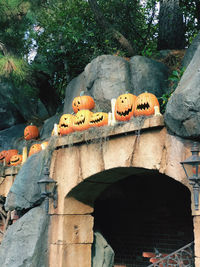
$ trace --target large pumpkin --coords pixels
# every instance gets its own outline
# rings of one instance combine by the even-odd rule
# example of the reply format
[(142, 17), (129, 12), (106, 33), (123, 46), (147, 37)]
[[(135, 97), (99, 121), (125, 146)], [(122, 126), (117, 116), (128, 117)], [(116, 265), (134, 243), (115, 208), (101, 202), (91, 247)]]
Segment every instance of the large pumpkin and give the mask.
[(59, 124), (60, 131), (60, 135), (65, 135), (70, 133), (74, 131), (73, 126), (74, 116), (71, 114), (63, 114), (60, 119)]
[(12, 166), (16, 166), (21, 164), (22, 162), (22, 155), (18, 154), (14, 155), (10, 158), (10, 165)]
[(90, 119), (93, 113), (89, 110), (80, 110), (80, 112), (79, 110), (75, 116), (74, 115), (73, 129), (76, 131), (81, 131), (86, 130), (90, 128)]
[(10, 166), (10, 160), (12, 156), (18, 154), (18, 150), (14, 149), (11, 149), (6, 151), (5, 160), (7, 165)]
[(134, 112), (136, 96), (132, 94), (128, 93), (119, 96), (116, 101), (115, 108), (115, 119), (119, 121), (127, 121), (131, 119), (134, 114)]
[(103, 112), (96, 112), (98, 113), (93, 113), (93, 115), (91, 117), (90, 122), (90, 126), (93, 127), (98, 127), (108, 125), (108, 114)]
[(39, 131), (37, 126), (33, 125), (31, 125), (27, 126), (24, 130), (24, 138), (25, 140), (29, 140), (37, 138), (39, 135)]
[(42, 150), (41, 144), (33, 144), (30, 148), (28, 156), (30, 156), (36, 153), (37, 153)]
[(147, 116), (154, 115), (154, 107), (157, 105), (160, 111), (160, 106), (158, 100), (154, 94), (145, 92), (145, 93), (140, 94), (136, 99), (135, 105), (135, 109), (134, 114), (136, 116)]
[(8, 151), (4, 150), (0, 152), (0, 162), (4, 163), (3, 162), (6, 156), (6, 152)]
[(95, 107), (95, 103), (93, 98), (90, 96), (82, 95), (84, 96), (81, 96), (75, 97), (72, 103), (72, 107), (74, 112), (76, 113), (81, 110), (86, 109), (90, 110), (94, 108)]

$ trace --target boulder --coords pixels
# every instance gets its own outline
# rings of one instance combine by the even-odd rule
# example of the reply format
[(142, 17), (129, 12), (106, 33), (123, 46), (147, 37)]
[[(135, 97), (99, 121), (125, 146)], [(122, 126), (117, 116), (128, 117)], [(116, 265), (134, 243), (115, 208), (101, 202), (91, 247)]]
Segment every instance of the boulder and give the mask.
[(3, 150), (13, 149), (18, 149), (20, 152), (20, 154), (25, 143), (23, 136), (24, 136), (24, 128), (27, 126), (24, 124), (18, 124), (6, 129), (0, 131), (0, 151)]
[(166, 125), (171, 131), (173, 133), (184, 138), (200, 138), (200, 44), (195, 53), (193, 58), (190, 63), (183, 75), (176, 89), (173, 94), (170, 98), (167, 104), (166, 108), (165, 117), (164, 115)]
[(48, 217), (45, 212), (43, 205), (40, 207), (35, 207), (29, 211), (23, 216), (8, 228), (5, 235), (0, 247), (0, 266), (5, 267), (44, 267), (48, 266), (47, 262), (48, 258), (47, 253), (48, 249), (47, 248), (48, 241), (47, 240), (48, 225), (49, 221)]
[(108, 244), (106, 240), (100, 232), (95, 232), (94, 235), (94, 240), (92, 250), (92, 267), (113, 267), (114, 263), (114, 252), (110, 245)]
[(158, 97), (162, 97), (161, 96), (169, 91), (168, 82), (168, 69), (163, 63), (159, 62), (156, 61), (143, 56), (133, 56), (130, 61), (131, 79), (131, 83), (133, 90), (133, 94), (138, 95), (146, 91), (152, 93)]
[(200, 44), (200, 32), (199, 32), (192, 42), (188, 49), (187, 49), (184, 57), (182, 63), (182, 67), (186, 69), (190, 63), (194, 55)]
[(52, 133), (53, 128), (54, 130), (54, 125), (55, 123), (58, 124), (61, 116), (62, 115), (62, 111), (61, 113), (58, 113), (44, 121), (44, 123), (40, 131), (40, 140), (45, 140), (50, 138)]
[(7, 210), (24, 210), (29, 209), (37, 205), (41, 200), (40, 191), (39, 187), (37, 183), (41, 177), (44, 163), (44, 156), (46, 151), (44, 150), (29, 157), (25, 163), (21, 168), (10, 190), (6, 199), (5, 208)]
[(94, 111), (102, 111), (109, 112), (111, 108), (110, 100), (117, 97), (125, 92), (129, 92), (138, 95), (143, 92), (148, 91), (159, 97), (168, 92), (168, 68), (162, 63), (140, 56), (132, 57), (130, 61), (125, 60), (122, 57), (109, 55), (103, 55), (94, 59), (85, 67), (84, 72), (70, 82), (66, 89), (65, 97), (65, 101), (63, 113), (72, 113), (72, 102), (75, 97), (79, 95), (81, 91), (84, 91), (86, 95), (90, 95), (94, 98), (96, 105)]

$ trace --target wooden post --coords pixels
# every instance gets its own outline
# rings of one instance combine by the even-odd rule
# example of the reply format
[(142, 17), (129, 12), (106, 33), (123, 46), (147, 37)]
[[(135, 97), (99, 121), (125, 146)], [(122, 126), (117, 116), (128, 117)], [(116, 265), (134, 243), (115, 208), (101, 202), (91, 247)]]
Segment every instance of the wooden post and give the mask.
[(27, 159), (27, 146), (25, 146), (24, 148), (23, 146), (22, 157), (22, 166), (24, 164)]
[(114, 99), (111, 99), (111, 104), (112, 118), (111, 125), (114, 126), (117, 122), (115, 118), (115, 107), (116, 99), (112, 98)]

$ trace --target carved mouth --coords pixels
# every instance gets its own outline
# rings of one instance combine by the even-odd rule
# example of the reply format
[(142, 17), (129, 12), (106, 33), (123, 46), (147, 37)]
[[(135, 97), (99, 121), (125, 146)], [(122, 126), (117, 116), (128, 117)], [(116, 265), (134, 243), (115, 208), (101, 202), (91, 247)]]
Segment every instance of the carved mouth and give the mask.
[(137, 105), (137, 108), (135, 109), (140, 110), (144, 110), (150, 108), (150, 106), (148, 102), (146, 103)]
[(10, 163), (16, 163), (20, 160), (18, 159), (10, 161)]
[(81, 125), (85, 123), (85, 117), (84, 119), (80, 121), (74, 122), (75, 125)]
[(131, 108), (130, 108), (127, 110), (123, 112), (116, 111), (118, 112), (116, 113), (120, 116), (125, 116), (129, 115), (130, 112), (132, 112), (132, 107), (131, 105)]
[(67, 124), (61, 124), (61, 127), (64, 128), (68, 128), (70, 126)]
[(103, 120), (103, 116), (102, 116), (98, 118), (90, 121), (91, 124), (93, 124), (101, 122)]

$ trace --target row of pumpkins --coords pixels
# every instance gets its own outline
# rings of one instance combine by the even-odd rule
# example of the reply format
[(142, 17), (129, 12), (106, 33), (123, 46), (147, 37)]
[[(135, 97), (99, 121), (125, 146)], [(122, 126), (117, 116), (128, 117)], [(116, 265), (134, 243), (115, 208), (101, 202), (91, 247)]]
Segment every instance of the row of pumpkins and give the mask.
[[(73, 111), (77, 114), (74, 115), (70, 114), (65, 114), (61, 116), (59, 123), (59, 135), (65, 135), (75, 131), (81, 131), (86, 130), (92, 127), (98, 127), (108, 125), (108, 113), (101, 112), (94, 113), (90, 111), (95, 107), (95, 103), (92, 96), (77, 96), (73, 101), (72, 104)], [(114, 116), (117, 121), (126, 121), (130, 120), (133, 116), (137, 117), (138, 116), (148, 116), (153, 115), (155, 111), (154, 108), (156, 106), (160, 109), (158, 100), (154, 94), (145, 92), (137, 96), (129, 93), (125, 94), (119, 96), (116, 101), (115, 106)]]
[[(58, 127), (58, 135), (65, 135), (75, 131), (81, 131), (89, 129), (91, 127), (98, 127), (108, 125), (108, 113), (102, 112), (93, 113), (91, 110), (95, 107), (95, 103), (92, 97), (83, 95), (74, 98), (72, 105), (73, 110), (76, 114), (75, 115), (69, 114), (63, 114), (60, 119)], [(117, 121), (126, 121), (130, 120), (134, 116), (149, 116), (154, 114), (154, 107), (157, 106), (159, 110), (159, 103), (155, 95), (146, 92), (138, 96), (128, 93), (119, 96), (116, 101), (115, 106), (114, 116)], [(4, 162), (8, 166), (15, 166), (21, 164), (23, 160), (23, 155), (18, 154), (18, 150), (14, 149), (4, 150), (0, 152), (0, 163)], [(36, 125), (28, 125), (24, 130), (24, 139), (27, 140), (36, 139), (39, 135), (39, 131)], [(47, 148), (48, 142), (46, 141), (40, 144), (33, 144), (30, 148), (28, 156), (38, 152), (43, 149)], [(53, 129), (52, 134), (53, 136), (55, 133)]]

